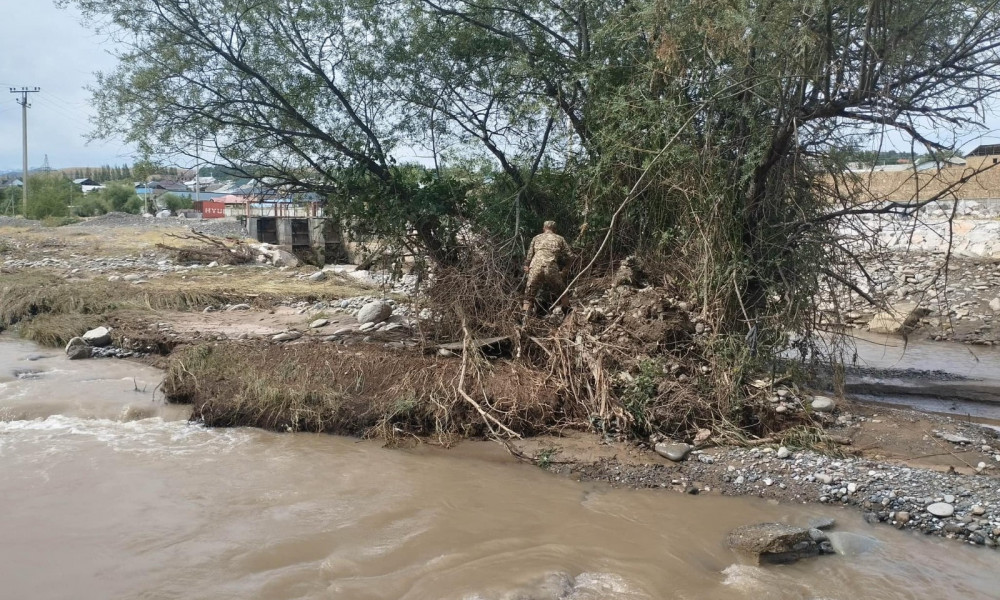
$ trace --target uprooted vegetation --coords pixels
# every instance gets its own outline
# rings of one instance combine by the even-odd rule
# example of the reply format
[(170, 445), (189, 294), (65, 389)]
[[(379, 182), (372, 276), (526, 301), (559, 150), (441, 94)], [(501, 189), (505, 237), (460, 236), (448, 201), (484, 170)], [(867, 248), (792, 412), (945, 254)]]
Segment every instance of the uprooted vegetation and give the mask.
[(188, 234), (166, 234), (166, 237), (176, 240), (183, 245), (178, 246), (165, 243), (158, 243), (156, 247), (174, 254), (177, 262), (182, 264), (191, 263), (208, 263), (215, 262), (221, 265), (235, 265), (251, 263), (255, 260), (256, 254), (248, 243), (241, 240), (224, 240), (196, 232)]
[[(564, 402), (542, 374), (523, 365), (509, 362), (481, 366), (475, 372), (456, 369), (454, 361), (369, 348), (363, 351), (337, 350), (310, 345), (283, 347), (258, 343), (229, 342), (185, 348), (174, 354), (163, 387), (168, 398), (173, 402), (193, 404), (193, 417), (211, 426), (257, 426), (276, 430), (311, 431), (393, 438), (404, 435), (434, 436), (445, 442), (453, 436), (484, 436), (504, 427), (527, 434), (538, 432), (546, 424), (576, 417), (576, 407)], [(481, 419), (481, 410), (496, 416), (495, 421)]]
[[(512, 438), (572, 429), (591, 430), (620, 439), (646, 439), (657, 436), (690, 441), (701, 431), (711, 429), (714, 443), (739, 443), (813, 426), (814, 420), (805, 410), (776, 413), (769, 387), (752, 378), (754, 372), (728, 368), (708, 320), (697, 314), (673, 284), (635, 286), (609, 278), (591, 278), (576, 297), (575, 308), (565, 319), (531, 318), (522, 325), (517, 294), (504, 287), (518, 278), (470, 261), (478, 276), (447, 270), (434, 280), (424, 301), (433, 302), (438, 317), (424, 324), (429, 339), (462, 339), (464, 348), (459, 357), (441, 357), (365, 345), (348, 349), (311, 342), (282, 347), (263, 343), (222, 342), (186, 348), (173, 354), (164, 388), (169, 401), (194, 404), (194, 417), (214, 426), (256, 426), (276, 430), (319, 431), (396, 439), (413, 436), (447, 441), (457, 436)], [(507, 356), (489, 359), (477, 349), (477, 338), (485, 334), (507, 339)]]

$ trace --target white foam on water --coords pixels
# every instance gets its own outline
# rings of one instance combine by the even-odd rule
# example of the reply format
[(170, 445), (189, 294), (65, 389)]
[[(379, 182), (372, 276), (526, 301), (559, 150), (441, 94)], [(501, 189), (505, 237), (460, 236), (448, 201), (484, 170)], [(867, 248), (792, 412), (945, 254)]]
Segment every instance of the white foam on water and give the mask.
[(537, 583), (526, 588), (502, 593), (498, 596), (479, 593), (464, 597), (465, 600), (653, 600), (652, 596), (640, 590), (626, 579), (618, 574), (603, 572), (584, 572), (575, 577), (565, 573), (552, 573), (544, 577)]
[(765, 571), (761, 567), (738, 564), (732, 564), (721, 572), (726, 576), (723, 581), (723, 585), (730, 586), (745, 591), (752, 591), (760, 586), (764, 585)]
[(732, 564), (721, 572), (725, 575), (722, 584), (740, 592), (748, 598), (766, 599), (771, 598), (779, 599), (792, 598), (800, 598), (804, 600), (823, 600), (822, 596), (817, 596), (808, 583), (803, 581), (792, 572), (784, 570), (781, 566), (765, 567), (741, 564)]
[(60, 415), (53, 415), (45, 418), (28, 420), (0, 421), (0, 451), (7, 449), (18, 443), (46, 443), (46, 451), (55, 453), (74, 450), (79, 441), (97, 441), (116, 451), (150, 454), (180, 455), (228, 452), (249, 441), (252, 436), (250, 430), (232, 429), (213, 429), (185, 421), (170, 421), (157, 417), (127, 421), (75, 417)]
[(582, 573), (576, 577), (572, 593), (565, 598), (569, 600), (598, 600), (606, 598), (613, 598), (619, 600), (646, 600), (652, 597), (638, 589), (622, 576), (612, 573), (594, 572), (596, 573)]

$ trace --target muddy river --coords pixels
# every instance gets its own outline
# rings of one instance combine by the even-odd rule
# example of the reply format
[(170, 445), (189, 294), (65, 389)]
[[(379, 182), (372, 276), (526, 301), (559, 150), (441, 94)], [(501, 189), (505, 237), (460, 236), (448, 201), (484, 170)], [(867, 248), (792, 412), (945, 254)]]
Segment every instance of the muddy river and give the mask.
[[(56, 352), (0, 337), (0, 577), (0, 597), (14, 599), (283, 599), (287, 598), (422, 599), (908, 598), (995, 598), (1000, 580), (1000, 554), (864, 524), (858, 512), (815, 506), (770, 504), (759, 500), (621, 490), (556, 477), (534, 467), (514, 463), (492, 444), (466, 444), (456, 449), (385, 450), (379, 444), (323, 435), (269, 433), (252, 429), (211, 430), (187, 422), (181, 409), (163, 406), (153, 395), (161, 374), (143, 366), (115, 360), (68, 361)], [(739, 525), (767, 520), (800, 524), (819, 515), (835, 516), (841, 529), (876, 538), (872, 548), (858, 555), (824, 557), (789, 566), (762, 568), (745, 565), (723, 545), (726, 532)]]

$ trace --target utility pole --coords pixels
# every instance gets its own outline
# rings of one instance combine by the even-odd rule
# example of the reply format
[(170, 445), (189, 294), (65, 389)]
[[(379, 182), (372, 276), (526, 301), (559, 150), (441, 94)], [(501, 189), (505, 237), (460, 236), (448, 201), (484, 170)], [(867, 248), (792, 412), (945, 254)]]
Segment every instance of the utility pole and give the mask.
[(27, 109), (31, 106), (28, 102), (28, 94), (40, 92), (40, 87), (31, 88), (23, 87), (22, 89), (10, 88), (10, 93), (21, 95), (16, 102), (22, 106), (23, 147), (23, 170), (22, 189), (23, 215), (27, 218), (27, 202), (28, 156), (27, 133)]

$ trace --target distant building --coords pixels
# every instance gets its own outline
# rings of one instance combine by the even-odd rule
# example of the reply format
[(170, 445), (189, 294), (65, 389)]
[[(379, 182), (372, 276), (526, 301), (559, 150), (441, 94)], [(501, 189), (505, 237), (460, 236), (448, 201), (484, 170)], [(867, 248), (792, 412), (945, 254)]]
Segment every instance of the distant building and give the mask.
[(196, 185), (200, 189), (205, 189), (205, 187), (210, 186), (216, 183), (216, 179), (213, 177), (198, 177), (182, 183), (191, 191), (195, 190)]
[(981, 156), (1000, 156), (1000, 144), (990, 144), (986, 145), (980, 145), (968, 153), (965, 158)]
[(73, 179), (73, 183), (81, 188), (82, 193), (86, 194), (96, 190), (106, 189), (104, 188), (106, 187), (89, 178)]

